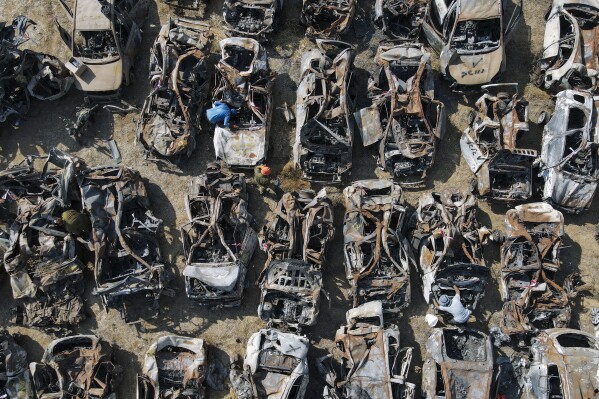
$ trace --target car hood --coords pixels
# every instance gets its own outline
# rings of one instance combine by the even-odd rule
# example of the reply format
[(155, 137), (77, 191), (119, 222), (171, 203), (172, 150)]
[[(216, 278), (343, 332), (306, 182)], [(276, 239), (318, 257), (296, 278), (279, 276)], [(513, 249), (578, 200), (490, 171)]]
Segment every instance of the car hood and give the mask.
[(87, 67), (80, 77), (75, 75), (75, 86), (80, 90), (88, 92), (114, 91), (118, 90), (121, 86), (123, 78), (123, 70), (122, 60), (119, 59), (113, 62), (102, 64), (85, 64)]
[(471, 86), (480, 85), (491, 82), (494, 77), (503, 69), (504, 51), (503, 46), (499, 46), (496, 50), (488, 53), (469, 55), (461, 55), (454, 51), (446, 47), (443, 51), (441, 55), (442, 70), (446, 71), (445, 73), (450, 75), (459, 85)]

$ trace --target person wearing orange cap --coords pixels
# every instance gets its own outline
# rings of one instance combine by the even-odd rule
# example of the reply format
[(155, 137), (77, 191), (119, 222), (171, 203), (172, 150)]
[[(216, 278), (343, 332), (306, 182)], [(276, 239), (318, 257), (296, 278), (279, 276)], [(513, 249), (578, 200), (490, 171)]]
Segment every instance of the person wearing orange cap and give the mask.
[(271, 179), (271, 170), (268, 166), (264, 164), (265, 165), (257, 165), (254, 169), (254, 180), (258, 186), (260, 194), (264, 194), (268, 190), (275, 191), (270, 188), (272, 184)]

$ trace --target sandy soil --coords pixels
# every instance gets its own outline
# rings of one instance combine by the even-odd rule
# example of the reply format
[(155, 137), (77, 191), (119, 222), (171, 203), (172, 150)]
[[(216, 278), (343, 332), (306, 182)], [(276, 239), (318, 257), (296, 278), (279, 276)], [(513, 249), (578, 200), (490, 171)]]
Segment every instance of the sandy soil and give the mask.
[[(202, 173), (206, 163), (214, 159), (211, 131), (207, 128), (200, 134), (198, 148), (190, 158), (182, 163), (180, 172), (162, 171), (155, 164), (144, 161), (141, 147), (134, 144), (135, 114), (123, 117), (100, 112), (79, 145), (68, 136), (64, 126), (75, 117), (76, 107), (82, 105), (82, 94), (73, 89), (67, 96), (53, 103), (35, 102), (18, 130), (8, 126), (0, 127), (0, 167), (21, 161), (26, 154), (41, 154), (55, 146), (79, 156), (92, 166), (109, 163), (106, 140), (112, 137), (118, 142), (125, 164), (140, 171), (146, 177), (155, 214), (166, 222), (162, 247), (166, 261), (175, 268), (177, 296), (163, 299), (161, 317), (143, 325), (143, 332), (123, 322), (115, 311), (105, 312), (92, 294), (91, 271), (86, 299), (92, 317), (77, 328), (75, 333), (94, 333), (116, 345), (116, 361), (124, 368), (118, 393), (120, 398), (130, 399), (135, 397), (135, 374), (139, 372), (144, 354), (151, 342), (161, 335), (171, 333), (202, 337), (221, 351), (221, 356), (243, 354), (248, 336), (266, 325), (255, 314), (260, 294), (255, 282), (266, 258), (262, 253), (256, 256), (249, 274), (243, 305), (235, 309), (215, 311), (199, 307), (185, 298), (182, 277), (183, 259), (178, 227), (186, 221), (183, 205), (183, 196), (192, 177)], [(408, 191), (405, 196), (413, 207), (422, 193), (447, 187), (467, 188), (472, 176), (460, 154), (459, 137), (467, 122), (466, 115), (476, 99), (451, 93), (446, 83), (439, 78), (438, 93), (446, 105), (449, 117), (447, 134), (440, 146), (435, 165), (427, 179), (427, 186), (419, 191)], [(530, 102), (530, 119), (535, 120), (539, 112), (554, 107), (551, 97), (529, 84), (528, 74), (534, 55), (541, 50), (544, 26), (543, 16), (550, 4), (549, 0), (525, 1), (524, 17), (507, 49), (507, 70), (501, 81), (519, 83)], [(342, 324), (349, 305), (342, 261), (342, 224), (343, 212), (338, 187), (329, 190), (337, 206), (335, 212), (337, 232), (325, 272), (325, 288), (331, 299), (323, 302), (318, 325), (305, 331), (313, 343), (313, 358), (330, 350), (336, 328)], [(272, 68), (278, 73), (274, 90), (274, 105), (294, 104), (301, 54), (313, 45), (303, 37), (304, 30), (297, 21), (301, 4), (299, 0), (293, 0), (285, 5), (284, 20), (278, 33), (267, 47)], [(599, 220), (599, 207), (596, 200), (591, 210), (579, 215), (566, 215), (565, 244), (562, 254), (564, 275), (579, 269), (589, 282), (598, 281), (599, 275), (596, 266), (599, 247), (593, 236)], [(38, 24), (26, 46), (64, 57), (68, 51), (53, 26), (54, 16), (67, 25), (67, 16), (58, 1), (0, 0), (0, 20), (10, 20), (17, 15), (27, 15)], [(424, 320), (427, 307), (422, 298), (417, 276), (412, 272), (412, 304), (399, 322), (403, 344), (416, 347), (410, 380), (419, 384), (424, 346), (430, 331)], [(172, 11), (158, 0), (150, 2), (148, 19), (143, 29), (143, 43), (135, 71), (136, 83), (125, 90), (125, 99), (140, 107), (149, 90), (146, 82), (150, 47), (160, 27), (170, 16)], [(380, 39), (371, 26), (372, 3), (361, 0), (360, 24), (345, 39), (357, 46), (355, 75), (359, 93), (365, 93), (368, 74), (374, 70), (373, 56)], [(500, 307), (499, 282), (499, 248), (488, 246), (485, 255), (488, 264), (492, 265), (494, 280), (476, 313), (478, 326), (484, 331), (497, 324)], [(270, 164), (278, 174), (290, 160), (294, 129), (284, 122), (281, 111), (275, 110), (271, 135)], [(375, 148), (363, 148), (360, 139), (355, 138), (353, 179), (374, 178), (382, 174), (376, 169)], [(9, 326), (9, 331), (23, 334), (19, 340), (28, 350), (32, 361), (39, 360), (44, 348), (55, 337), (36, 330)], [(480, 201), (480, 220), (491, 228), (502, 228), (506, 207)], [(593, 298), (587, 296), (577, 299), (571, 326), (591, 331), (590, 314)], [(250, 190), (250, 209), (260, 225), (264, 222), (266, 214), (275, 204), (274, 200), (260, 197), (253, 186)], [(218, 39), (224, 38), (220, 13), (222, 0), (207, 4), (205, 17), (213, 28), (216, 39), (213, 48), (216, 55)], [(0, 277), (0, 297), (4, 299), (0, 311), (0, 326), (6, 326), (12, 304), (10, 287), (5, 275)], [(540, 148), (541, 130), (531, 123), (531, 130), (525, 142), (533, 148)], [(319, 397), (321, 383), (314, 373), (308, 398)], [(285, 187), (302, 186), (285, 167)], [(228, 389), (223, 392), (210, 392), (210, 398), (235, 397)]]

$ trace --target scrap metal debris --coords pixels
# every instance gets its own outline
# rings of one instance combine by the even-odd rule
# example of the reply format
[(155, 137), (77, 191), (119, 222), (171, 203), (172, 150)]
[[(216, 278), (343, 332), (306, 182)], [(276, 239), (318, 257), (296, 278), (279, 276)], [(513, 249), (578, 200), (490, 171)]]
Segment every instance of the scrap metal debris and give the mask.
[(426, 346), (426, 355), (422, 371), (422, 397), (429, 399), (452, 398), (485, 399), (493, 397), (492, 392), (494, 364), (494, 358), (491, 339), (484, 333), (469, 329), (447, 328), (435, 328), (429, 336)]
[(412, 348), (406, 347), (401, 349), (399, 327), (395, 324), (385, 324), (383, 320), (383, 304), (379, 301), (372, 301), (350, 310), (346, 313), (347, 325), (338, 329), (335, 336), (336, 346), (341, 355), (340, 369), (331, 364), (331, 354), (319, 360), (319, 370), (326, 383), (323, 395), (324, 399), (364, 399), (368, 398), (387, 399), (414, 399), (416, 395), (416, 389), (414, 384), (407, 382), (407, 378), (412, 358)]
[(205, 175), (192, 179), (190, 194), (185, 197), (185, 208), (190, 222), (180, 227), (186, 266), (183, 271), (187, 296), (200, 304), (216, 307), (225, 307), (240, 306), (243, 295), (246, 274), (255, 249), (258, 243), (257, 233), (251, 227), (253, 219), (247, 209), (247, 197), (245, 175), (235, 174), (221, 169), (217, 164), (210, 164)]
[(374, 21), (378, 28), (390, 37), (394, 39), (418, 39), (421, 30), (421, 26), (429, 3), (427, 0), (376, 0), (375, 5), (375, 14)]
[(421, 276), (424, 297), (427, 303), (432, 300), (435, 308), (441, 294), (453, 299), (455, 295), (454, 287), (458, 287), (462, 304), (470, 310), (475, 309), (480, 299), (484, 294), (490, 275), (489, 267), (485, 265), (482, 244), (491, 233), (488, 228), (481, 225), (477, 219), (478, 203), (475, 195), (453, 190), (444, 190), (440, 193), (435, 192), (423, 195), (419, 200), (419, 204), (410, 222), (409, 236), (418, 261), (418, 270)]
[(556, 91), (562, 89), (581, 89), (596, 90), (598, 81), (597, 77), (599, 70), (598, 60), (597, 37), (599, 33), (599, 5), (596, 1), (580, 0), (576, 1), (564, 0), (554, 0), (552, 7), (546, 16), (544, 47), (542, 55), (538, 62), (537, 71), (533, 71), (537, 80), (538, 85), (550, 91)]
[(231, 369), (230, 376), (231, 383), (238, 399), (252, 399), (256, 398), (271, 399), (302, 399), (305, 395), (309, 380), (308, 352), (310, 344), (306, 337), (294, 334), (282, 332), (275, 329), (263, 329), (249, 337), (247, 348), (242, 371), (236, 365)]
[(401, 187), (386, 180), (365, 180), (356, 182), (343, 190), (346, 210), (344, 222), (344, 244), (346, 276), (350, 284), (354, 307), (373, 301), (380, 301), (387, 316), (396, 316), (401, 310), (409, 305), (411, 300), (410, 277), (410, 267), (415, 264), (410, 245), (403, 233), (407, 219), (407, 211)]
[(13, 337), (5, 329), (0, 329), (0, 398), (11, 399), (26, 399), (33, 398), (33, 388), (29, 371), (27, 359), (27, 352), (19, 345), (15, 341)]
[(225, 0), (223, 6), (223, 11), (224, 29), (229, 36), (237, 36), (253, 38), (259, 41), (265, 41), (277, 27), (280, 19), (283, 7), (283, 0)]
[(557, 94), (555, 112), (544, 128), (540, 161), (540, 175), (544, 178), (543, 200), (567, 212), (579, 212), (589, 209), (599, 181), (599, 134), (597, 130), (597, 122), (599, 102), (591, 93), (584, 91), (566, 90)]
[(460, 142), (462, 154), (471, 170), (476, 174), (476, 190), (478, 194), (495, 200), (512, 201), (523, 201), (529, 199), (533, 193), (533, 165), (537, 158), (537, 151), (530, 149), (523, 149), (518, 147), (518, 141), (523, 133), (529, 131), (528, 120), (528, 102), (522, 97), (517, 94), (517, 84), (484, 85), (485, 94), (477, 100), (475, 106), (476, 110), (471, 112), (471, 124), (462, 135)]
[(301, 25), (306, 27), (306, 36), (310, 38), (333, 39), (338, 39), (340, 35), (346, 33), (351, 26), (356, 12), (357, 4), (357, 0), (303, 0), (301, 13), (299, 19)]
[(297, 329), (302, 326), (310, 326), (315, 324), (319, 313), (320, 297), (322, 286), (322, 269), (326, 264), (326, 251), (334, 233), (333, 220), (333, 206), (324, 188), (317, 194), (311, 190), (305, 190), (284, 194), (270, 220), (264, 227), (260, 236), (262, 248), (267, 252), (268, 258), (259, 280), (262, 293), (258, 313), (261, 318), (279, 326)]
[(303, 54), (301, 64), (300, 83), (297, 90), (296, 117), (296, 137), (293, 151), (295, 167), (302, 170), (304, 179), (333, 183), (338, 183), (351, 172), (354, 124), (351, 118), (354, 106), (350, 93), (354, 55), (354, 48), (346, 43), (336, 41), (316, 40), (318, 49), (313, 49)]
[(380, 140), (379, 149), (379, 165), (391, 174), (393, 179), (406, 183), (414, 184), (421, 183), (427, 172), (433, 165), (438, 141), (443, 138), (445, 127), (445, 109), (443, 103), (435, 99), (434, 84), (434, 77), (431, 66), (430, 56), (421, 44), (406, 43), (393, 46), (382, 46), (378, 48), (375, 60), (380, 69), (369, 79), (368, 94), (373, 104), (355, 114), (362, 136), (363, 145), (368, 146)]
[(44, 352), (41, 362), (29, 364), (37, 398), (42, 399), (65, 398), (96, 399), (112, 399), (116, 397), (115, 389), (122, 369), (114, 363), (111, 345), (95, 336), (91, 335), (77, 335), (54, 340)]
[(237, 109), (236, 114), (231, 116), (229, 126), (217, 125), (214, 134), (214, 147), (217, 158), (232, 166), (245, 167), (251, 167), (263, 163), (267, 156), (268, 144), (272, 112), (272, 89), (275, 75), (270, 69), (266, 50), (255, 39), (235, 37), (221, 40), (220, 45), (222, 57), (216, 66), (216, 82), (212, 100), (226, 103), (231, 108)]

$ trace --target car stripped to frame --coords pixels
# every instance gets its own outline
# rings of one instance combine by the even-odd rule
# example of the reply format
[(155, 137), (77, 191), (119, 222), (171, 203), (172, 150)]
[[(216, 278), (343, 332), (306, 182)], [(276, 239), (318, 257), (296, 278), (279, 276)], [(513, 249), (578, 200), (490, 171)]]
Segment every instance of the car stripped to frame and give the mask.
[(223, 17), (225, 30), (229, 36), (246, 37), (252, 38), (261, 41), (265, 41), (268, 37), (277, 27), (280, 21), (284, 2), (283, 0), (248, 0), (225, 0), (223, 7)]
[(214, 147), (217, 158), (231, 166), (242, 167), (251, 167), (263, 163), (267, 156), (268, 143), (272, 112), (272, 88), (275, 76), (269, 68), (267, 51), (255, 39), (234, 37), (220, 41), (221, 59), (216, 66), (216, 82), (212, 100), (227, 103), (231, 108), (238, 109), (237, 113), (231, 117), (229, 126), (217, 125), (214, 134)]
[(441, 71), (445, 77), (451, 81), (454, 90), (470, 90), (475, 89), (482, 85), (496, 80), (505, 69), (506, 62), (505, 47), (522, 13), (522, 0), (515, 7), (510, 19), (506, 25), (504, 13), (508, 0), (432, 0), (428, 9), (423, 24), (423, 31), (431, 47), (440, 55)]
[(354, 128), (352, 117), (354, 102), (350, 95), (352, 80), (354, 53), (353, 47), (346, 43), (336, 41), (316, 40), (318, 49), (313, 49), (303, 54), (301, 63), (300, 82), (297, 91), (296, 116), (296, 134), (293, 152), (295, 167), (301, 170), (305, 179), (322, 182), (337, 183), (350, 174), (352, 162), (352, 152)]
[(401, 188), (392, 182), (381, 180), (364, 180), (355, 182), (344, 190), (346, 212), (344, 220), (344, 249), (346, 276), (350, 283), (354, 307), (373, 301), (380, 301), (387, 316), (397, 316), (401, 310), (409, 305), (411, 300), (410, 277), (410, 267), (415, 264), (409, 242), (403, 232), (407, 219), (407, 210)]
[(404, 43), (393, 46), (380, 46), (377, 51), (375, 61), (379, 67), (376, 73), (369, 79), (368, 94), (374, 104), (355, 113), (364, 146), (368, 146), (379, 141), (379, 166), (391, 174), (394, 180), (407, 184), (420, 184), (433, 164), (438, 141), (443, 138), (445, 127), (445, 109), (442, 102), (435, 100), (434, 77), (431, 67), (430, 56), (420, 44)]
[(217, 164), (210, 164), (205, 174), (192, 180), (190, 194), (185, 197), (185, 207), (189, 222), (180, 228), (185, 259), (184, 277), (187, 296), (200, 304), (215, 307), (228, 307), (237, 306), (241, 303), (247, 270), (258, 242), (257, 233), (251, 228), (252, 217), (247, 210), (247, 197), (245, 177), (241, 174), (235, 174), (222, 170)]
[(552, 7), (546, 16), (545, 32), (543, 53), (534, 72), (538, 85), (550, 91), (556, 91), (562, 89), (582, 89), (595, 90), (597, 86), (597, 76), (599, 72), (597, 43), (599, 30), (599, 4), (593, 0), (554, 0)]
[(374, 19), (375, 25), (392, 39), (418, 39), (421, 31), (421, 27), (429, 2), (426, 0), (376, 0), (375, 5), (375, 15)]
[(183, 156), (189, 156), (195, 148), (196, 138), (205, 101), (208, 96), (210, 81), (206, 60), (212, 40), (208, 25), (194, 20), (179, 18), (169, 20), (161, 29), (152, 49), (150, 60), (150, 82), (152, 89), (145, 101), (136, 128), (136, 139), (145, 147), (145, 157), (154, 160), (167, 160)]
[(342, 0), (338, 1), (328, 0), (302, 0), (302, 10), (299, 18), (300, 24), (306, 27), (306, 36), (310, 38), (331, 39), (338, 39), (340, 35), (346, 33), (351, 26), (356, 12), (357, 4), (357, 0)]
[(471, 170), (476, 176), (476, 192), (482, 196), (497, 200), (508, 201), (523, 201), (529, 199), (533, 193), (533, 165), (537, 158), (537, 150), (518, 148), (518, 141), (523, 133), (529, 131), (528, 118), (528, 102), (522, 97), (517, 94), (517, 84), (499, 84), (482, 86), (485, 92), (477, 101), (474, 109), (470, 115), (470, 126), (463, 133), (460, 142), (462, 154)]
[(410, 221), (409, 236), (418, 261), (418, 269), (421, 278), (424, 297), (428, 304), (431, 300), (436, 308), (440, 296), (445, 295), (453, 299), (455, 295), (454, 286), (459, 289), (461, 301), (466, 308), (473, 310), (484, 295), (487, 283), (490, 278), (490, 269), (484, 262), (482, 244), (491, 232), (477, 221), (478, 204), (475, 196), (469, 193), (446, 189), (439, 193), (426, 194), (421, 197), (417, 208)]
[(567, 212), (579, 212), (589, 209), (599, 181), (599, 134), (597, 130), (597, 122), (599, 102), (593, 95), (585, 91), (566, 90), (557, 94), (555, 112), (544, 128), (540, 161), (540, 175), (544, 178), (543, 200)]
[(269, 255), (260, 279), (261, 297), (258, 313), (261, 318), (279, 327), (285, 327), (297, 330), (303, 326), (315, 325), (319, 311), (322, 282), (322, 269), (326, 263), (326, 251), (334, 232), (333, 221), (333, 206), (324, 188), (317, 194), (311, 190), (305, 190), (284, 194), (270, 220), (264, 227), (261, 234), (261, 245)]
[(340, 352), (341, 364), (338, 369), (333, 363), (331, 354), (319, 360), (319, 370), (326, 382), (323, 395), (324, 399), (342, 399), (365, 398), (390, 399), (415, 399), (415, 385), (406, 381), (412, 358), (412, 347), (401, 348), (399, 328), (396, 324), (385, 324), (383, 318), (383, 304), (379, 301), (373, 301), (349, 310), (346, 315), (347, 325), (337, 330), (335, 337), (336, 348)]

